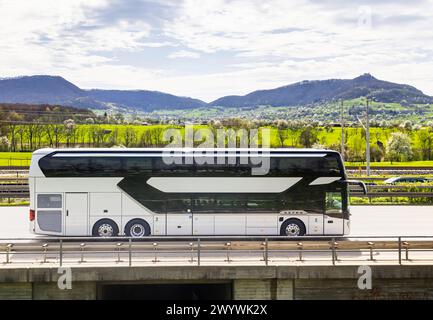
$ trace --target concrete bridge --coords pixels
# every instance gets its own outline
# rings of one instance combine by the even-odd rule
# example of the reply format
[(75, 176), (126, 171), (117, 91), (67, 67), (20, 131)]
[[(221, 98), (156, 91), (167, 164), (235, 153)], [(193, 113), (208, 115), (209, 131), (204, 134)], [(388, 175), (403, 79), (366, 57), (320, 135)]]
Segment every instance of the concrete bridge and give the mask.
[(122, 299), (126, 298), (157, 299), (360, 299), (433, 299), (433, 266), (427, 265), (372, 265), (372, 290), (359, 290), (358, 285), (358, 266), (239, 266), (160, 266), (138, 267), (80, 267), (71, 269), (72, 279), (72, 288), (60, 290), (57, 283), (60, 276), (58, 268), (43, 268), (39, 267), (12, 269), (0, 268), (0, 299)]

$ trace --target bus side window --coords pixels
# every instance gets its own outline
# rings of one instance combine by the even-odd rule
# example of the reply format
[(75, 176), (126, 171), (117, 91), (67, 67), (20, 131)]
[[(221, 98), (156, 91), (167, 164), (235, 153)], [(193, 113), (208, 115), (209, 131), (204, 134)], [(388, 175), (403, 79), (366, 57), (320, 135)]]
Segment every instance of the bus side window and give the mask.
[(327, 192), (326, 195), (326, 200), (325, 209), (326, 213), (329, 213), (338, 214), (342, 213), (342, 194), (339, 192)]
[(62, 208), (62, 195), (60, 194), (38, 194), (37, 197), (37, 207), (40, 208)]

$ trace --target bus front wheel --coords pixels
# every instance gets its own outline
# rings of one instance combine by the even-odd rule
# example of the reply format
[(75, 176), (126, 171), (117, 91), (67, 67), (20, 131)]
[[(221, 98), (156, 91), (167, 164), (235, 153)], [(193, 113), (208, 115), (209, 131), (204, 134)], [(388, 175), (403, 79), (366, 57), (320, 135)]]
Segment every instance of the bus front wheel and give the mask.
[(304, 223), (298, 219), (287, 219), (281, 226), (280, 234), (286, 236), (293, 237), (300, 236), (304, 236), (306, 232), (306, 229)]
[(93, 227), (92, 231), (92, 235), (98, 237), (108, 237), (117, 236), (119, 233), (119, 229), (117, 225), (113, 220), (109, 219), (102, 219), (98, 221), (97, 221)]
[(145, 221), (141, 219), (133, 219), (126, 224), (125, 229), (125, 235), (129, 237), (138, 238), (151, 235), (150, 234), (150, 228), (149, 224)]

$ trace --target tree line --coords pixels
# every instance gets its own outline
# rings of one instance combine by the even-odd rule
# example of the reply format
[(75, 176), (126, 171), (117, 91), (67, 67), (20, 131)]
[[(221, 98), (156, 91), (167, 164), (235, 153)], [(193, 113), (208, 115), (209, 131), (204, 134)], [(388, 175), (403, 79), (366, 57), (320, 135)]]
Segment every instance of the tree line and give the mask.
[[(183, 126), (178, 122), (153, 124), (139, 122), (127, 124), (115, 124), (97, 123), (94, 118), (88, 117), (81, 121), (71, 118), (59, 123), (48, 123), (39, 119), (23, 123), (19, 121), (6, 121), (1, 123), (0, 130), (0, 150), (17, 152), (22, 151), (32, 151), (39, 148), (46, 147), (58, 148), (65, 147), (111, 147), (115, 146), (134, 147), (163, 147), (169, 142), (164, 140), (164, 131), (169, 128), (177, 128), (182, 130)], [(326, 148), (341, 151), (341, 128), (330, 124), (323, 124), (315, 122), (279, 120), (271, 121), (236, 118), (215, 120), (196, 126), (196, 130), (203, 126), (213, 130), (220, 129), (243, 129), (247, 130), (262, 128), (271, 128), (271, 147), (283, 147)], [(370, 151), (372, 161), (386, 161), (433, 160), (433, 124), (425, 126), (413, 125), (409, 120), (399, 123), (391, 123), (371, 124)], [(344, 131), (345, 149), (344, 156), (346, 161), (365, 161), (365, 130), (352, 124), (346, 127)]]

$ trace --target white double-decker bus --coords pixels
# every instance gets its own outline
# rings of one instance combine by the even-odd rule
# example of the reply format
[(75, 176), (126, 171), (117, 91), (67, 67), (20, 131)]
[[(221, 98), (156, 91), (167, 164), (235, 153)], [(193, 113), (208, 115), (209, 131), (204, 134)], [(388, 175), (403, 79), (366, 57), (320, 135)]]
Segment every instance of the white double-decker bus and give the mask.
[(348, 197), (348, 184), (354, 182), (347, 180), (343, 163), (339, 153), (330, 150), (290, 149), (123, 149), (41, 149), (33, 152), (29, 175), (30, 199), (30, 229), (35, 234), (63, 236), (94, 236), (99, 237), (122, 236), (139, 237), (171, 235), (199, 236), (204, 235), (281, 235), (292, 236), (315, 235), (346, 235), (350, 231)]

